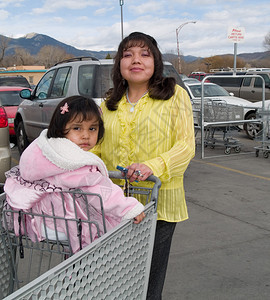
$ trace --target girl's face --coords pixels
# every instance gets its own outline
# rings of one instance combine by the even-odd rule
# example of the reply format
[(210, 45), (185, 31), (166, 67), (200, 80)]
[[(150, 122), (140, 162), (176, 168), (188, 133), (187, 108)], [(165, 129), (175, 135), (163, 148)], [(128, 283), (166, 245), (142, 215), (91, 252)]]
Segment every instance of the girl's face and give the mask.
[(136, 84), (147, 84), (148, 86), (149, 81), (152, 76), (154, 72), (154, 59), (153, 55), (150, 51), (147, 46), (142, 47), (137, 46), (129, 48), (123, 52), (123, 57), (120, 62), (120, 70), (123, 78), (127, 80), (129, 84), (135, 83)]
[(66, 124), (65, 131), (68, 133), (64, 136), (70, 140), (78, 146), (85, 151), (89, 151), (91, 149), (96, 145), (98, 138), (99, 127), (99, 123), (97, 119), (93, 118), (95, 119), (81, 121), (82, 117), (78, 116), (76, 118)]

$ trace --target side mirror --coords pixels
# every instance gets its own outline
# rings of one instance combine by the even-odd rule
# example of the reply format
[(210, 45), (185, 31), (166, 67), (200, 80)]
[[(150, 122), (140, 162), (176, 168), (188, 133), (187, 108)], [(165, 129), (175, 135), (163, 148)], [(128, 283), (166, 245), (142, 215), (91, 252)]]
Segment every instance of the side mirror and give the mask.
[(28, 89), (24, 89), (20, 91), (20, 97), (24, 99), (30, 99), (31, 97), (31, 91)]
[(229, 94), (230, 96), (234, 96), (234, 93), (230, 92)]

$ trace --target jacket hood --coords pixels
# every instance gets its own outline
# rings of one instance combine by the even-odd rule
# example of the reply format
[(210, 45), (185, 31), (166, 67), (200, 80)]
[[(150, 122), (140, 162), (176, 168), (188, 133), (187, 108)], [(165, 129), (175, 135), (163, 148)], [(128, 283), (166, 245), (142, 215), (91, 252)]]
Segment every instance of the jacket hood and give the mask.
[(106, 167), (102, 160), (94, 154), (83, 150), (78, 146), (66, 138), (47, 138), (47, 129), (45, 129), (35, 141), (31, 143), (23, 153), (20, 160), (20, 168), (21, 176), (26, 180), (32, 181), (53, 176), (69, 171), (75, 170), (85, 166), (95, 166), (101, 174), (108, 177), (108, 172)]

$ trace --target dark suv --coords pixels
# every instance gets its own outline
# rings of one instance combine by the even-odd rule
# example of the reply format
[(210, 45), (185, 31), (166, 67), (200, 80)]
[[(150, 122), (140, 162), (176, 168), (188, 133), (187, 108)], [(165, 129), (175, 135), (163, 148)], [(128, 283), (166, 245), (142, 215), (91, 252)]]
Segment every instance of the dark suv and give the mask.
[[(37, 137), (43, 129), (48, 127), (52, 115), (56, 106), (63, 98), (74, 95), (81, 95), (92, 98), (99, 104), (103, 101), (106, 92), (113, 86), (111, 77), (111, 73), (113, 65), (113, 60), (109, 59), (97, 60), (99, 59), (88, 57), (78, 57), (57, 64), (48, 70), (43, 76), (31, 94), (29, 90), (22, 90), (20, 94), (24, 100), (19, 106), (14, 122), (17, 139), (18, 148), (20, 153)], [(168, 77), (175, 77), (178, 84), (184, 87), (181, 78), (172, 65), (168, 62), (164, 62), (164, 75)]]

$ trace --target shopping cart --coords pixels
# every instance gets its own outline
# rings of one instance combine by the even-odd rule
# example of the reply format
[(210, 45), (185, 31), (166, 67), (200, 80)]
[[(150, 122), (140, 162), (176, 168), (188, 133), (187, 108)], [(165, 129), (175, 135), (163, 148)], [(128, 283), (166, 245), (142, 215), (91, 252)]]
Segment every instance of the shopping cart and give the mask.
[[(3, 223), (0, 227), (1, 231), (0, 260), (2, 266), (0, 274), (0, 297), (7, 299), (107, 299), (145, 299), (146, 295), (155, 233), (156, 219), (156, 208), (159, 188), (161, 184), (159, 179), (151, 175), (147, 180), (148, 187), (132, 186), (128, 189), (130, 194), (145, 201), (145, 219), (139, 224), (134, 224), (132, 220), (123, 221), (116, 227), (106, 233), (105, 218), (104, 212), (101, 217), (104, 222), (100, 229), (93, 215), (91, 209), (87, 210), (88, 220), (82, 220), (77, 217), (68, 220), (54, 215), (50, 217), (43, 215), (37, 216), (30, 212), (21, 212), (15, 211), (5, 205), (5, 194), (0, 194), (1, 211)], [(28, 218), (41, 217), (46, 225), (46, 218), (52, 218), (56, 225), (59, 221), (67, 223), (67, 233), (72, 221), (78, 232), (76, 237), (68, 235), (66, 239), (61, 239), (55, 226), (55, 240), (50, 239), (45, 228), (46, 237), (42, 242), (34, 241), (24, 234)], [(80, 231), (89, 229), (90, 238), (93, 229), (100, 237), (81, 250), (74, 254), (71, 242), (75, 238), (80, 242)], [(101, 197), (96, 194), (85, 193), (76, 190), (69, 192), (60, 192), (64, 202), (66, 196), (72, 197), (76, 201), (87, 201), (87, 197)], [(16, 218), (21, 223), (19, 235), (15, 235), (12, 224)], [(123, 179), (121, 172), (109, 172), (110, 178)]]
[[(240, 106), (228, 104), (226, 101), (210, 99), (204, 101), (204, 126), (205, 130), (204, 135), (204, 147), (210, 146), (210, 148), (214, 148), (217, 146), (221, 146), (225, 147), (224, 154), (230, 154), (232, 148), (238, 154), (241, 150), (241, 145), (238, 139), (235, 138), (232, 133), (234, 130), (238, 130), (237, 123), (238, 120), (240, 125), (242, 120), (244, 120), (244, 108)], [(192, 102), (194, 118), (199, 123), (200, 125), (202, 121), (201, 102)]]
[(262, 121), (262, 125), (261, 129), (257, 134), (255, 137), (256, 140), (260, 140), (261, 145), (253, 148), (257, 149), (256, 150), (255, 153), (257, 158), (259, 156), (259, 152), (261, 151), (263, 155), (264, 158), (268, 158), (270, 153), (270, 105), (269, 105), (262, 108), (258, 109), (256, 113), (258, 119), (259, 117)]

